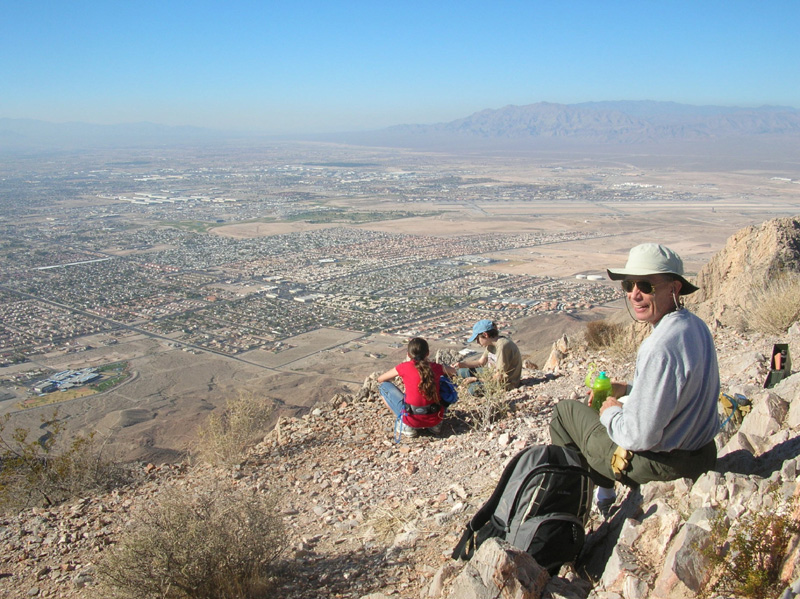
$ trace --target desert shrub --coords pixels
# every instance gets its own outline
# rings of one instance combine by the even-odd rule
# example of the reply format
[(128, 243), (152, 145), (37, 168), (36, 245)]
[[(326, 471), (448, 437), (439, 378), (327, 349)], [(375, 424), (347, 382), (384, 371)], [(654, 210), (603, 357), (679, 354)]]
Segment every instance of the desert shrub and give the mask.
[(174, 486), (167, 488), (155, 503), (142, 507), (135, 512), (131, 525), (121, 538), (117, 546), (106, 553), (98, 564), (98, 580), (113, 596), (128, 599), (247, 599), (272, 596), (269, 591), (275, 576), (275, 564), (286, 543), (282, 523), (275, 509), (275, 501), (269, 496), (236, 487), (228, 480), (212, 479), (192, 487)]
[(585, 329), (585, 338), (588, 348), (594, 350), (606, 348), (614, 342), (615, 338), (619, 336), (622, 332), (623, 327), (619, 324), (610, 323), (604, 320), (597, 320), (588, 322)]
[(469, 385), (462, 380), (458, 381), (459, 401), (456, 405), (460, 408), (463, 419), (470, 427), (476, 430), (486, 430), (494, 422), (502, 418), (511, 411), (511, 405), (506, 396), (505, 385), (501, 380), (494, 378), (494, 368), (484, 368), (477, 371), (477, 379), (482, 385), (482, 394), (478, 397), (470, 395), (467, 389)]
[(769, 334), (783, 334), (800, 316), (800, 276), (793, 274), (786, 274), (772, 280), (765, 286), (754, 287), (750, 295), (750, 303), (752, 307), (750, 311), (748, 326), (753, 330)]
[(621, 360), (627, 360), (635, 355), (641, 340), (635, 328), (624, 326), (620, 324), (610, 323), (604, 320), (598, 320), (587, 323), (584, 333), (585, 341), (589, 350), (605, 350), (611, 357)]
[(9, 414), (0, 421), (0, 512), (10, 512), (36, 506), (51, 506), (96, 490), (106, 490), (128, 482), (129, 474), (125, 468), (104, 456), (102, 444), (98, 442), (94, 434), (79, 435), (69, 440), (64, 439), (63, 429), (54, 411), (50, 419), (44, 419), (40, 429), (45, 433), (37, 439), (30, 439), (30, 431), (20, 427), (8, 432)]
[(263, 437), (273, 412), (273, 404), (265, 398), (257, 398), (250, 394), (242, 393), (235, 398), (228, 400), (221, 414), (211, 413), (199, 432), (200, 442), (196, 450), (198, 457), (211, 464), (221, 466), (232, 466), (242, 461), (246, 449)]
[(785, 584), (779, 577), (793, 536), (800, 533), (800, 523), (797, 517), (798, 506), (797, 499), (792, 503), (770, 512), (752, 513), (746, 512), (728, 528), (722, 515), (712, 523), (711, 545), (702, 552), (708, 558), (715, 572), (706, 594), (712, 593), (757, 599), (777, 597)]

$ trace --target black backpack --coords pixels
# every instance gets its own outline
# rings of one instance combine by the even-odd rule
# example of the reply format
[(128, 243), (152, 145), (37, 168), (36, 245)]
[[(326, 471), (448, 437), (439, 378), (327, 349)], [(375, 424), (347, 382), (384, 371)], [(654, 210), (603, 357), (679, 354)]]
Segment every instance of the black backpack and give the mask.
[(585, 532), (584, 528), (591, 508), (593, 486), (588, 469), (582, 465), (579, 454), (570, 448), (552, 445), (538, 445), (524, 449), (514, 456), (505, 469), (492, 495), (470, 521), (452, 555), (453, 559), (470, 559), (477, 548), (489, 537), (498, 537), (527, 552), (554, 577), (563, 564), (576, 560), (584, 544)]

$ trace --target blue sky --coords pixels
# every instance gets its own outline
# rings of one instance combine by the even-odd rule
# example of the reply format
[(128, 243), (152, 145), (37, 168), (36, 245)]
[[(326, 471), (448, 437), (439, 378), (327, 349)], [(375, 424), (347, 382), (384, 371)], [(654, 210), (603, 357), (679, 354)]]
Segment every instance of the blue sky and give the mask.
[(371, 129), (398, 124), (445, 122), (483, 109), (542, 102), (573, 103), (606, 100), (654, 100), (730, 106), (784, 105), (800, 108), (800, 0), (740, 1), (617, 0), (483, 1), (271, 1), (97, 0), (0, 0), (0, 117), (111, 124), (141, 121), (276, 133), (322, 132)]

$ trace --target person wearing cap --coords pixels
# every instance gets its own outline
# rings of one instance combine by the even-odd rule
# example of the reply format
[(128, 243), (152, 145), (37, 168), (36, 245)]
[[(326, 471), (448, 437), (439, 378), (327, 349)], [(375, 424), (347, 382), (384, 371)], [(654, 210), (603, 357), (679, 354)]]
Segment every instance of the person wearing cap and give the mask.
[(480, 358), (476, 360), (457, 362), (451, 366), (456, 369), (459, 375), (470, 383), (469, 392), (473, 395), (481, 395), (483, 391), (482, 383), (477, 380), (476, 374), (481, 370), (488, 367), (492, 370), (494, 379), (502, 382), (505, 390), (517, 388), (520, 383), (522, 367), (522, 359), (519, 349), (513, 341), (504, 336), (500, 336), (497, 327), (493, 321), (485, 319), (477, 322), (473, 325), (472, 334), (468, 341), (470, 343), (477, 341), (484, 351)]
[(608, 270), (609, 278), (621, 282), (632, 317), (653, 326), (652, 333), (641, 345), (637, 354), (633, 383), (613, 381), (611, 392), (598, 413), (588, 405), (570, 399), (556, 404), (550, 426), (551, 439), (554, 444), (576, 448), (587, 461), (597, 485), (596, 503), (605, 516), (614, 502), (614, 480), (629, 485), (687, 477), (694, 479), (715, 467), (717, 454), (714, 439), (719, 427), (717, 408), (720, 386), (717, 357), (712, 335), (704, 322), (683, 307), (682, 297), (698, 289), (684, 278), (683, 261), (675, 252), (662, 245), (647, 243), (631, 249), (625, 268)]

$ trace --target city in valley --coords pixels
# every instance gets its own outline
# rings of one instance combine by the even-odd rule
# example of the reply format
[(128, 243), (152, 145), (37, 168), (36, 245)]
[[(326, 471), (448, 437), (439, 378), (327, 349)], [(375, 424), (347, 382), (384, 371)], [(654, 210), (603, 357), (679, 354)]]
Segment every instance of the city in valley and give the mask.
[(605, 267), (623, 265), (629, 248), (641, 242), (664, 242), (682, 255), (691, 276), (740, 228), (800, 212), (800, 174), (758, 164), (750, 168), (686, 167), (623, 156), (591, 158), (561, 154), (457, 155), (334, 145), (277, 143), (267, 146), (95, 151), (7, 157), (0, 166), (0, 414), (10, 415), (12, 425), (34, 428), (55, 412), (69, 431), (98, 431), (122, 459), (179, 460), (206, 415), (232, 397), (248, 393), (275, 401), (279, 413), (299, 414), (341, 392), (354, 392), (372, 372), (387, 370), (404, 358), (406, 338), (420, 334), (438, 348), (464, 349), (472, 322), (484, 318), (495, 320), (533, 362), (542, 361), (555, 338), (580, 331), (583, 322), (619, 311), (621, 291), (604, 278)]

